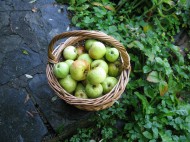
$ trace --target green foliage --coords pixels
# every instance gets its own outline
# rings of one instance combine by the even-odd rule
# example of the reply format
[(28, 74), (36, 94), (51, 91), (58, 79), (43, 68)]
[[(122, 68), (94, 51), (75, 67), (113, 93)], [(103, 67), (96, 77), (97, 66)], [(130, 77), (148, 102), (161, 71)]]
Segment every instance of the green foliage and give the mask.
[(74, 25), (83, 29), (102, 31), (114, 37), (124, 45), (130, 56), (131, 60), (132, 71), (130, 75), (130, 80), (121, 99), (110, 108), (96, 113), (94, 120), (97, 126), (86, 129), (80, 129), (76, 135), (67, 140), (73, 142), (94, 140), (104, 142), (111, 141), (116, 142), (120, 141), (125, 142), (137, 141), (142, 142), (150, 141), (151, 142), (162, 141), (173, 142), (188, 141), (190, 138), (190, 105), (186, 103), (182, 99), (182, 94), (190, 95), (190, 78), (190, 54), (188, 54), (184, 57), (180, 52), (180, 48), (173, 44), (175, 35), (179, 32), (181, 28), (189, 28), (190, 24), (189, 18), (190, 14), (190, 3), (186, 0), (175, 1), (169, 0), (140, 0), (128, 0), (130, 1), (121, 0), (116, 4), (108, 0), (78, 0), (70, 2), (69, 10), (73, 12), (72, 22)]

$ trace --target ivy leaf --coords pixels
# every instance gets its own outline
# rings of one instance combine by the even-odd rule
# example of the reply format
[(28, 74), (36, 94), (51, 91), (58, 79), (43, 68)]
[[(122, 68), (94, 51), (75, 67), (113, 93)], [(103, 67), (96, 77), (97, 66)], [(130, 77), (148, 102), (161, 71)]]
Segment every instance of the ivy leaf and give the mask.
[(144, 134), (143, 135), (148, 139), (152, 139), (152, 134), (150, 132), (146, 131), (142, 133)]
[(153, 71), (149, 73), (147, 79), (147, 81), (151, 82), (156, 83), (160, 82), (159, 76), (157, 71)]
[(167, 82), (163, 81), (162, 80), (159, 84), (159, 88), (160, 96), (163, 96), (168, 90), (168, 86)]

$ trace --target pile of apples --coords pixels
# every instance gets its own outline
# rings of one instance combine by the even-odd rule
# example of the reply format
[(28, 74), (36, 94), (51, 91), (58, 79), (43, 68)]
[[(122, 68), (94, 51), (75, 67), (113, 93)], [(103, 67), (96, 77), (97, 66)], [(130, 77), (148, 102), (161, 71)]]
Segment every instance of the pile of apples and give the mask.
[(104, 43), (94, 39), (87, 39), (84, 44), (76, 47), (74, 46), (68, 46), (63, 50), (63, 54), (64, 60), (54, 65), (53, 70), (54, 75), (58, 80), (60, 84), (67, 92), (72, 94), (76, 97), (85, 99), (90, 98), (96, 98), (101, 96), (111, 91), (118, 81), (118, 78), (121, 73), (121, 63), (119, 51), (116, 48), (107, 46)]

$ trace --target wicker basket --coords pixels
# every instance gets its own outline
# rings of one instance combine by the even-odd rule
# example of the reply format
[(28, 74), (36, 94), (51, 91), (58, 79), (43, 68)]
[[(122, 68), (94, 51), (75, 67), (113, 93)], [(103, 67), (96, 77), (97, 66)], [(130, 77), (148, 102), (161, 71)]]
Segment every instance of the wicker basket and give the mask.
[[(121, 43), (116, 40), (112, 37), (102, 32), (94, 31), (79, 30), (75, 31), (65, 32), (61, 34), (54, 37), (50, 43), (48, 49), (48, 62), (46, 70), (47, 78), (48, 78), (48, 82), (51, 87), (56, 93), (59, 97), (68, 103), (80, 109), (90, 111), (96, 111), (100, 110), (105, 109), (112, 106), (116, 100), (118, 100), (125, 89), (129, 79), (130, 69), (130, 58), (127, 52)], [(67, 92), (61, 87), (53, 73), (53, 68), (54, 64), (60, 61), (62, 57), (61, 57), (63, 49), (68, 46), (71, 45), (75, 45), (80, 42), (85, 40), (87, 39), (96, 39), (108, 45), (110, 45), (118, 49), (120, 53), (123, 69), (118, 82), (114, 88), (108, 93), (98, 98), (92, 99), (84, 99), (78, 98)], [(58, 46), (54, 50), (54, 45), (58, 40), (66, 38), (66, 41)]]

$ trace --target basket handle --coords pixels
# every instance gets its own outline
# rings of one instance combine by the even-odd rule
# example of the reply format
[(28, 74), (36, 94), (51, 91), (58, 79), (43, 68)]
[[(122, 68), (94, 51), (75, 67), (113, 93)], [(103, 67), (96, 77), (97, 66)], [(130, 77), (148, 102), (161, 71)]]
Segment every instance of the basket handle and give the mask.
[(121, 55), (123, 59), (124, 64), (123, 68), (125, 69), (129, 69), (130, 67), (130, 58), (126, 50), (122, 44), (112, 37), (102, 32), (98, 31), (79, 30), (73, 30), (75, 31), (64, 32), (58, 35), (57, 35), (53, 38), (49, 44), (48, 49), (48, 59), (50, 63), (56, 63), (58, 62), (56, 58), (53, 54), (53, 47), (55, 43), (59, 40), (67, 37), (84, 36), (89, 37), (87, 38), (91, 38), (98, 37), (95, 39), (98, 39), (112, 44), (116, 48), (119, 50)]

